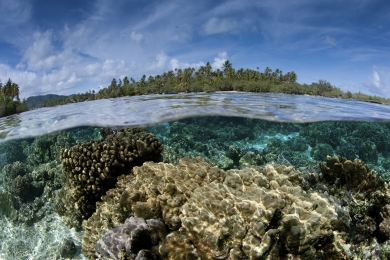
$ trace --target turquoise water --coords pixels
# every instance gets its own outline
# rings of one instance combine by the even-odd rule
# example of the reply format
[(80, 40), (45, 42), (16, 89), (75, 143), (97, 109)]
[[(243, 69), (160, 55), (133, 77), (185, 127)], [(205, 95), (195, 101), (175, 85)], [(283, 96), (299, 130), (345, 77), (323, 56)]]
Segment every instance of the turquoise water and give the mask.
[[(187, 252), (186, 259), (238, 258), (287, 259), (293, 257), (316, 259), (387, 259), (390, 255), (387, 222), (390, 218), (387, 183), (390, 179), (390, 106), (356, 101), (303, 96), (242, 93), (218, 93), (212, 94), (154, 95), (95, 101), (36, 110), (0, 119), (0, 165), (1, 171), (0, 202), (0, 259), (78, 259), (93, 258), (95, 240), (86, 242), (86, 236), (91, 237), (95, 227), (98, 234), (119, 226), (130, 216), (161, 219), (167, 228), (168, 236), (164, 235), (154, 246), (146, 248), (149, 258), (178, 259), (172, 252)], [(172, 180), (182, 201), (175, 207), (176, 213), (165, 213), (163, 204), (159, 205), (160, 213), (150, 213), (143, 205), (152, 199), (136, 202), (123, 212), (127, 204), (122, 202), (122, 210), (110, 208), (107, 214), (107, 204), (117, 205), (109, 198), (100, 199), (105, 193), (116, 194), (124, 200), (123, 189), (137, 183), (139, 190), (154, 179), (142, 179), (152, 170), (162, 183), (172, 179), (168, 175), (179, 165), (184, 169), (197, 166), (209, 177), (211, 167), (216, 167), (224, 177), (213, 182), (193, 177), (199, 187), (182, 194), (178, 180)], [(224, 211), (228, 207), (220, 201), (215, 205), (225, 205), (220, 211), (204, 206), (199, 198), (205, 193), (213, 195), (208, 189), (219, 180), (221, 189), (229, 190), (230, 202), (238, 213), (231, 216)], [(82, 180), (81, 168), (92, 170), (103, 156), (104, 151), (113, 156), (110, 162), (102, 160), (102, 170), (106, 177), (88, 175), (94, 180), (102, 179), (91, 186), (89, 180)], [(244, 178), (249, 170), (254, 176), (243, 182), (243, 190), (236, 185), (230, 185), (226, 178)], [(139, 167), (146, 161), (161, 162), (166, 175), (158, 175), (154, 165)], [(273, 210), (265, 201), (270, 194), (284, 201)], [(235, 223), (245, 231), (243, 237), (233, 236), (228, 223)], [(240, 206), (244, 202), (257, 210), (249, 219)], [(188, 243), (173, 248), (171, 239), (175, 236)], [(200, 212), (208, 212), (201, 225), (193, 221)], [(89, 190), (83, 199), (77, 194), (75, 185)], [(139, 172), (138, 182), (122, 184), (135, 173)], [(97, 214), (103, 219), (110, 215), (110, 228), (97, 220)], [(126, 145), (135, 150), (130, 157), (123, 156), (123, 151), (130, 152)], [(179, 161), (184, 158), (205, 158), (197, 161)], [(262, 223), (264, 231), (254, 228), (254, 223)], [(342, 156), (347, 159), (331, 160), (328, 156)], [(127, 130), (126, 127), (141, 127), (143, 131)], [(98, 159), (91, 155), (96, 149), (100, 151)], [(266, 195), (251, 197), (262, 189)], [(206, 232), (218, 234), (214, 247), (213, 236)], [(334, 165), (341, 165), (338, 172), (331, 170)], [(176, 216), (180, 224), (172, 220), (169, 214)], [(254, 182), (259, 178), (268, 183)], [(275, 169), (279, 174), (269, 175)], [(192, 215), (195, 206), (199, 212)], [(94, 189), (100, 184), (99, 193)], [(77, 157), (78, 164), (71, 163)], [(259, 186), (252, 190), (254, 183)], [(298, 245), (290, 242), (299, 241)], [(152, 198), (162, 201), (160, 197)]]

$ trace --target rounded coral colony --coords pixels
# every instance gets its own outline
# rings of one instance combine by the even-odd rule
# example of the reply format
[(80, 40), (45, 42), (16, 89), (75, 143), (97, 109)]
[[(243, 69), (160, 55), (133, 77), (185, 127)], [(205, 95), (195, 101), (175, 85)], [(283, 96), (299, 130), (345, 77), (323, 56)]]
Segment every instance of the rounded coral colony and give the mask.
[(91, 141), (71, 147), (70, 149), (61, 149), (62, 167), (67, 176), (68, 180), (59, 193), (60, 200), (56, 203), (56, 209), (59, 214), (65, 216), (69, 225), (79, 228), (81, 224), (82, 220), (89, 218), (95, 210), (95, 204), (109, 189), (114, 187), (118, 176), (129, 173), (132, 167), (140, 165), (145, 161), (161, 161), (161, 152), (163, 148), (159, 140), (152, 134), (144, 132), (140, 129), (122, 129), (116, 134), (110, 134), (98, 141)]

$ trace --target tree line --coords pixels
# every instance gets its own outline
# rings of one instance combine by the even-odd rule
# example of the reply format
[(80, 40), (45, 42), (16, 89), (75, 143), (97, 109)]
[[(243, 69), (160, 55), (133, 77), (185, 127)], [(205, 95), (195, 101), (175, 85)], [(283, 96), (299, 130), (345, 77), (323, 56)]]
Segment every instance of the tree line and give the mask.
[(280, 69), (273, 70), (267, 67), (261, 72), (258, 68), (255, 70), (241, 68), (237, 70), (233, 68), (231, 62), (227, 59), (221, 69), (213, 70), (209, 62), (197, 70), (194, 68), (176, 69), (165, 72), (161, 75), (149, 76), (144, 75), (137, 81), (132, 78), (125, 77), (122, 79), (113, 79), (110, 85), (98, 91), (89, 91), (83, 94), (72, 95), (66, 98), (44, 102), (41, 106), (54, 106), (62, 104), (109, 98), (114, 98), (124, 96), (151, 94), (171, 94), (183, 92), (201, 92), (230, 91), (239, 91), (263, 93), (277, 93), (307, 95), (353, 99), (365, 101), (390, 104), (390, 99), (358, 93), (344, 92), (340, 89), (332, 85), (325, 80), (320, 80), (311, 84), (301, 84), (297, 83), (297, 74), (293, 71), (284, 74)]
[[(264, 93), (282, 93), (287, 94), (310, 95), (351, 99), (373, 102), (390, 104), (390, 99), (358, 93), (345, 92), (324, 80), (320, 80), (311, 84), (301, 84), (297, 83), (297, 74), (293, 71), (284, 74), (280, 69), (273, 70), (267, 66), (263, 71), (259, 71), (258, 66), (255, 70), (239, 68), (238, 70), (234, 69), (230, 61), (226, 60), (221, 69), (213, 70), (209, 62), (197, 70), (191, 67), (183, 69), (178, 68), (165, 72), (161, 75), (149, 76), (143, 75), (139, 81), (126, 77), (112, 80), (110, 85), (96, 92), (92, 90), (82, 93), (43, 102), (39, 107), (48, 107), (92, 100), (112, 98), (127, 96), (151, 94), (172, 94), (184, 92), (205, 92), (209, 93), (217, 91), (238, 91)], [(8, 93), (8, 107), (13, 109), (6, 111), (26, 111), (25, 102), (20, 102), (18, 95), (15, 95), (18, 89), (17, 84), (7, 81), (7, 90), (0, 93)], [(10, 91), (9, 86), (13, 86), (15, 84), (14, 92)], [(0, 116), (2, 115), (0, 107)]]
[(27, 110), (26, 100), (21, 101), (19, 97), (19, 85), (11, 81), (11, 79), (7, 79), (9, 80), (3, 85), (3, 84), (0, 79), (0, 117), (6, 116), (22, 112)]
[(93, 91), (89, 91), (85, 93), (74, 95), (62, 99), (52, 100), (42, 103), (43, 107), (83, 101), (126, 96), (150, 94), (171, 94), (183, 92), (204, 92), (227, 91), (240, 91), (269, 92), (265, 85), (296, 84), (297, 76), (295, 72), (289, 72), (285, 74), (279, 69), (273, 70), (267, 67), (263, 73), (257, 70), (243, 69), (235, 70), (228, 59), (223, 65), (222, 69), (213, 70), (209, 62), (197, 70), (191, 67), (183, 69), (179, 68), (165, 72), (162, 75), (150, 76), (143, 75), (140, 80), (136, 81), (135, 79), (126, 77), (122, 79), (113, 79), (108, 87), (101, 89), (97, 92)]

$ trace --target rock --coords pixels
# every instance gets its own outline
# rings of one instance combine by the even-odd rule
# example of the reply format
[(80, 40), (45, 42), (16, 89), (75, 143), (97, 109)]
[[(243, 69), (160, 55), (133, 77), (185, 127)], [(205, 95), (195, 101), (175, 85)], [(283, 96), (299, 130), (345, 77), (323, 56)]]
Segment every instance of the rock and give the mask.
[(73, 256), (76, 252), (76, 247), (72, 239), (70, 238), (66, 238), (62, 240), (60, 246), (59, 250), (61, 258), (72, 258)]
[(145, 219), (132, 217), (127, 219), (124, 224), (106, 232), (97, 242), (96, 247), (96, 251), (99, 257), (117, 259), (123, 259), (123, 257), (128, 257), (134, 259), (141, 259), (147, 257), (147, 259), (152, 259), (154, 258), (149, 258), (155, 254), (151, 251), (146, 250), (158, 245), (158, 243), (168, 234), (164, 224), (160, 220), (150, 219), (145, 221)]

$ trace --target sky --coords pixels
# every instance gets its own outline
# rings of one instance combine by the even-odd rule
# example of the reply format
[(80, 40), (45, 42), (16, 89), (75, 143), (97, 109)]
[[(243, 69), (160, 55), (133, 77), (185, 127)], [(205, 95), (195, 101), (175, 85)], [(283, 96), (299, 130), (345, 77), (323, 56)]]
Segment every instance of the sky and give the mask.
[(267, 66), (274, 70), (279, 69), (286, 73), (293, 70), (297, 75), (299, 83), (309, 84), (324, 80), (345, 91), (358, 92), (390, 98), (390, 0), (284, 0), (226, 0), (199, 0), (195, 1), (169, 0), (150, 1), (146, 0), (68, 0), (64, 1), (28, 0), (0, 0), (0, 79), (4, 84), (9, 78), (19, 85), (21, 97), (46, 94), (76, 94), (108, 86), (113, 78), (131, 77), (138, 80), (144, 75), (157, 75), (176, 68), (199, 67), (210, 61), (214, 70), (222, 67), (224, 61), (229, 60), (235, 69), (244, 68), (264, 70)]

